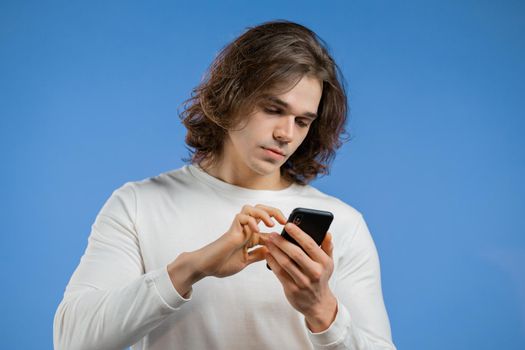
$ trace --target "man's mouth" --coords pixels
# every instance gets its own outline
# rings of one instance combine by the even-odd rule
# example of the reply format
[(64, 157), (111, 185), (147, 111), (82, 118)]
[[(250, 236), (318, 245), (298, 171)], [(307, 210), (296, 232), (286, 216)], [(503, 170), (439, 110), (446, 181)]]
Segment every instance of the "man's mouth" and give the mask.
[(280, 150), (276, 148), (270, 148), (262, 147), (263, 149), (267, 151), (268, 154), (274, 157), (283, 158), (285, 157), (285, 154)]
[(272, 152), (282, 156), (284, 156), (284, 154), (281, 150), (274, 148), (270, 148), (262, 147), (265, 149)]

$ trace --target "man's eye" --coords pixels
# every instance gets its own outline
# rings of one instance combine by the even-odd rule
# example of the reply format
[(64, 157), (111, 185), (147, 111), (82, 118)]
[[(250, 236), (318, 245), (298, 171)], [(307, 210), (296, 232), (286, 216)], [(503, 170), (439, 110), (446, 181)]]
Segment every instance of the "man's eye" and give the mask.
[(308, 125), (309, 124), (301, 120), (296, 120), (296, 123), (301, 127), (307, 127)]
[(275, 114), (280, 114), (281, 112), (281, 110), (272, 108), (264, 108), (264, 110), (266, 113)]

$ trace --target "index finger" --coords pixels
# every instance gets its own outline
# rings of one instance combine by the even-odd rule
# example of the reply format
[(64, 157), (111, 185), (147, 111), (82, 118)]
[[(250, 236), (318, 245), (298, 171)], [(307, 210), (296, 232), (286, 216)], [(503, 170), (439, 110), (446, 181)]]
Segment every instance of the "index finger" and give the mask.
[(287, 221), (286, 218), (282, 212), (277, 208), (264, 205), (260, 204), (258, 204), (254, 207), (263, 209), (265, 211), (277, 220), (280, 224), (284, 225)]
[(302, 230), (296, 225), (290, 222), (285, 225), (285, 230), (299, 245), (306, 252), (309, 257), (315, 261), (320, 262), (324, 259), (326, 254), (314, 240), (314, 239)]

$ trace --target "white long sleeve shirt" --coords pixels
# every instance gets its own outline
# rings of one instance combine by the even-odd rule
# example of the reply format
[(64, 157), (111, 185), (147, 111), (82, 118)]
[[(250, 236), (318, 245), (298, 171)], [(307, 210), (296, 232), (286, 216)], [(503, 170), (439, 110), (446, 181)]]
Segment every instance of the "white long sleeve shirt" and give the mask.
[[(127, 183), (113, 193), (101, 210), (93, 225), (86, 250), (66, 289), (64, 297), (55, 314), (54, 327), (54, 349), (122, 349), (130, 346), (134, 349), (358, 349), (395, 349), (391, 339), (390, 327), (382, 296), (378, 254), (362, 215), (350, 206), (309, 186), (293, 185), (283, 190), (252, 190), (231, 185), (211, 176), (192, 164), (182, 168), (139, 182)], [(330, 231), (333, 236), (335, 269), (329, 283), (338, 300), (338, 311), (335, 320), (327, 330), (315, 334), (309, 331), (301, 314), (291, 307), (276, 276), (266, 268), (264, 261), (253, 264), (237, 274), (226, 278), (205, 278), (194, 285), (192, 295), (187, 299), (178, 294), (167, 273), (167, 265), (183, 252), (195, 250), (211, 242), (228, 230), (235, 215), (245, 205), (262, 204), (279, 208), (286, 216), (297, 206), (331, 211), (335, 216)], [(261, 232), (281, 231), (282, 225), (267, 228), (261, 223)]]

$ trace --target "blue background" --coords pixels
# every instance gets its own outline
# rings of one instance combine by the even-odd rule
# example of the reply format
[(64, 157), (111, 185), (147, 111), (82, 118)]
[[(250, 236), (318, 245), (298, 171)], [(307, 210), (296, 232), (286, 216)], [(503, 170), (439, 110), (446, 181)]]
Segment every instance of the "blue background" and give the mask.
[(349, 131), (354, 138), (340, 150), (330, 175), (313, 183), (320, 189), (337, 196), (364, 213), (381, 256), (384, 295), (391, 322), (394, 340), (399, 349), (525, 349), (525, 229), (521, 220), (525, 213), (525, 116), (523, 104), (525, 100), (525, 4), (520, 1), (369, 1), (329, 2), (280, 1), (246, 2), (103, 1), (1, 1), (0, 5), (0, 60), (1, 250), (0, 327), (3, 348), (36, 349), (52, 348), (52, 319), (64, 289), (85, 248), (93, 219), (111, 192), (127, 181), (139, 180), (181, 166), (186, 155), (183, 139), (185, 132), (176, 114), (220, 48), (249, 26), (280, 17), (308, 25), (327, 41), (346, 77), (351, 108)]

